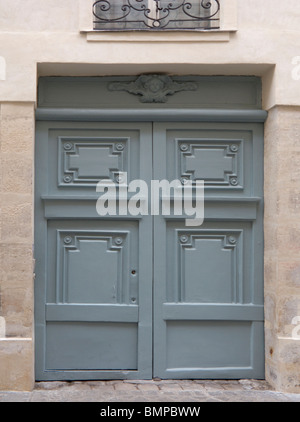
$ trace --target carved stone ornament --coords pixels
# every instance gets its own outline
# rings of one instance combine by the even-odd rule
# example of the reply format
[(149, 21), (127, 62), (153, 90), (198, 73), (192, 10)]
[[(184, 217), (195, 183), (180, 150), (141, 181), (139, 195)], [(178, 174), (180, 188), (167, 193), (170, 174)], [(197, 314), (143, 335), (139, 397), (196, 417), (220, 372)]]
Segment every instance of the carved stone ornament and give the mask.
[(111, 91), (126, 91), (134, 95), (139, 95), (141, 103), (164, 103), (168, 100), (167, 96), (172, 95), (181, 91), (193, 91), (197, 89), (197, 84), (192, 82), (175, 82), (171, 77), (164, 75), (140, 75), (135, 82), (113, 82), (108, 85), (108, 89)]

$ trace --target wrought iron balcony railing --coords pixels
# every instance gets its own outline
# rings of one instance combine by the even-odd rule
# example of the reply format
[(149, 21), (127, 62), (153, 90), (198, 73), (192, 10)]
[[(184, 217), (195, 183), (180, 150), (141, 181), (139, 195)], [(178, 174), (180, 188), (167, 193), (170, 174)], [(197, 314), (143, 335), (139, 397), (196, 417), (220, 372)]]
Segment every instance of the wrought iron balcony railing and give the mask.
[(220, 0), (109, 0), (98, 0), (93, 3), (94, 30), (118, 31), (146, 30), (150, 31), (169, 30), (206, 30), (219, 29), (219, 24)]

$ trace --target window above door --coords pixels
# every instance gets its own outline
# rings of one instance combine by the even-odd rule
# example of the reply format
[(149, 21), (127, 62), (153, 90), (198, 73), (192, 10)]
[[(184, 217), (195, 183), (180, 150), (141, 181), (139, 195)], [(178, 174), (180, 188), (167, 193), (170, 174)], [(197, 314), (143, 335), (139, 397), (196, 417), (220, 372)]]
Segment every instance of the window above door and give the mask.
[(229, 41), (231, 32), (237, 31), (237, 0), (108, 0), (80, 0), (79, 12), (80, 32), (87, 34), (87, 41), (112, 42), (143, 42), (147, 41), (154, 42), (174, 42)]
[(168, 30), (203, 30), (220, 29), (220, 0), (175, 0), (171, 2), (168, 0), (95, 0), (93, 4), (93, 29), (99, 31), (107, 30), (112, 31), (149, 30), (155, 31)]

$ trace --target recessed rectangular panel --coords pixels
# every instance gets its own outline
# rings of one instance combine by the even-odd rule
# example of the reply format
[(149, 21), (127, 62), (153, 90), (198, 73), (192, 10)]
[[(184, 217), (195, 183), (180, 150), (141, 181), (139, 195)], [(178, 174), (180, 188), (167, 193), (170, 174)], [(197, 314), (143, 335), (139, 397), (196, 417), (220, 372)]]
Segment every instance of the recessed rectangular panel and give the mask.
[(165, 159), (166, 175), (162, 175), (170, 180), (179, 179), (183, 184), (191, 180), (194, 184), (198, 181), (204, 181), (206, 192), (216, 195), (251, 195), (253, 191), (253, 181), (252, 174), (256, 163), (253, 159), (254, 141), (255, 134), (250, 126), (218, 124), (208, 124), (204, 123), (200, 125), (196, 123), (181, 124), (166, 125), (162, 123), (157, 125), (161, 131), (160, 143), (165, 137), (166, 149), (166, 155)]
[(61, 277), (56, 281), (62, 285), (58, 287), (62, 293), (64, 302), (71, 303), (121, 303), (123, 296), (122, 291), (128, 282), (128, 250), (127, 238), (129, 234), (125, 232), (119, 232), (113, 235), (108, 233), (98, 231), (90, 232), (68, 232), (58, 231), (58, 241), (60, 245), (58, 252), (59, 254), (57, 262), (58, 268), (58, 273)]
[(85, 186), (94, 185), (100, 181), (106, 179), (115, 180), (116, 175), (120, 172), (125, 172), (130, 173), (128, 163), (129, 138), (120, 137), (106, 137), (90, 138), (86, 135), (81, 137), (59, 137), (58, 154), (58, 160), (59, 164), (58, 171), (58, 182), (59, 186), (65, 186), (70, 187), (75, 186)]
[[(38, 103), (40, 108), (56, 108), (61, 109), (72, 108), (76, 110), (87, 109), (110, 109), (112, 118), (115, 114), (115, 109), (121, 107), (126, 109), (137, 108), (149, 109), (149, 104), (140, 102), (140, 95), (130, 95), (125, 91), (108, 91), (108, 84), (113, 83), (133, 83), (137, 80), (137, 76), (78, 77), (51, 77), (39, 77)], [(189, 107), (195, 108), (222, 109), (261, 109), (261, 81), (260, 77), (236, 76), (188, 76), (174, 76), (173, 80), (180, 83), (185, 82), (191, 82), (198, 85), (196, 90), (178, 92), (177, 94), (168, 96), (168, 103), (174, 107), (174, 114), (184, 108)], [(65, 63), (54, 65), (64, 73), (65, 71)], [(198, 73), (199, 65), (195, 64), (192, 68), (194, 73)], [(95, 74), (99, 74), (97, 63), (89, 66), (95, 66)], [(161, 108), (161, 103), (150, 104), (156, 108)], [(38, 68), (42, 68), (48, 64), (40, 63)], [(103, 63), (103, 72), (108, 71)], [(268, 71), (268, 65), (261, 65)], [(148, 2), (140, 2), (141, 6)], [(134, 5), (138, 2), (130, 2)], [(161, 5), (168, 2), (165, 0)], [(112, 68), (108, 65), (108, 70)]]
[[(48, 292), (47, 303), (124, 304), (138, 304), (138, 287), (139, 279), (137, 275), (139, 269), (138, 262), (138, 224), (134, 222), (128, 222), (116, 221), (112, 223), (91, 220), (57, 221), (48, 222), (48, 243), (49, 247), (48, 266)], [(136, 271), (133, 276), (130, 271)]]
[(133, 370), (137, 368), (137, 324), (131, 323), (121, 323), (79, 322), (48, 322), (46, 325), (46, 370)]
[(206, 186), (227, 187), (243, 186), (243, 175), (242, 171), (243, 153), (243, 141), (235, 139), (231, 140), (213, 139), (188, 139), (177, 139), (178, 163), (177, 175), (182, 179), (194, 181), (203, 180)]
[(167, 321), (167, 369), (202, 368), (211, 368), (215, 369), (227, 367), (240, 368), (251, 366), (252, 330), (251, 331), (252, 323), (247, 321), (243, 322), (237, 321)]
[(246, 303), (251, 302), (251, 289), (254, 284), (253, 275), (251, 271), (253, 248), (251, 241), (251, 223), (245, 222), (205, 222), (198, 228), (188, 229), (183, 222), (167, 221), (166, 239), (167, 243), (166, 254), (168, 271), (166, 277), (167, 296), (164, 303), (213, 303), (217, 304)]
[(88, 195), (100, 197), (96, 189), (99, 181), (108, 181), (118, 183), (120, 173), (126, 173), (128, 182), (142, 177), (143, 169), (139, 166), (144, 157), (140, 157), (144, 142), (148, 141), (149, 133), (147, 125), (122, 123), (112, 125), (108, 123), (83, 123), (74, 122), (71, 127), (66, 127), (61, 123), (56, 123), (49, 129), (45, 138), (44, 152), (46, 161), (44, 169), (48, 170), (47, 191), (48, 195)]
[(180, 302), (217, 303), (231, 303), (236, 301), (237, 291), (237, 287), (239, 283), (239, 276), (236, 247), (242, 243), (238, 241), (238, 237), (229, 233), (215, 231), (211, 232), (200, 231), (196, 232), (180, 231), (178, 234), (178, 263), (179, 267), (178, 276), (178, 283), (180, 287)]

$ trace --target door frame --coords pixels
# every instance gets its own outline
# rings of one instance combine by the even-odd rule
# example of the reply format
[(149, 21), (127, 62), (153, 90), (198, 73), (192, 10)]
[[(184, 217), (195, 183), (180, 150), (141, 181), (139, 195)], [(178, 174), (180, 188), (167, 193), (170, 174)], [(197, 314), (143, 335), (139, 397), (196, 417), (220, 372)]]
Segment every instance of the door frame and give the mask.
[[(263, 110), (251, 109), (242, 110), (232, 109), (205, 109), (201, 108), (185, 109), (175, 108), (177, 109), (162, 108), (128, 109), (130, 110), (120, 109), (103, 110), (99, 109), (75, 109), (43, 108), (45, 107), (36, 109), (36, 119), (39, 126), (39, 122), (97, 122), (174, 122), (174, 121), (187, 122), (242, 123), (264, 123), (267, 117), (267, 112)], [(40, 226), (36, 219), (35, 230), (36, 235), (40, 237)], [(120, 374), (116, 374), (115, 379), (120, 378)], [(133, 378), (127, 374), (123, 378)], [(150, 377), (144, 373), (146, 379)], [(40, 329), (38, 324), (36, 330)], [(67, 376), (62, 379), (69, 379)], [(37, 265), (41, 266), (41, 261)], [(86, 379), (90, 378), (87, 374)]]

